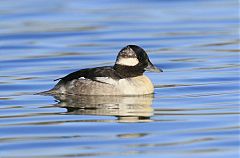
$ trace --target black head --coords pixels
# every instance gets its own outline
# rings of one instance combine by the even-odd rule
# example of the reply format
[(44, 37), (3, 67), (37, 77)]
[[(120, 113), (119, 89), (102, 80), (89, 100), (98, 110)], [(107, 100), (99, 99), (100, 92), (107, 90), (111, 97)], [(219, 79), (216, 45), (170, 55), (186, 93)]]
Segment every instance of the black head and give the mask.
[(156, 67), (151, 63), (145, 50), (138, 46), (134, 45), (129, 45), (125, 47), (118, 53), (118, 54), (114, 67), (114, 68), (121, 76), (128, 77), (133, 77), (141, 75), (147, 70), (148, 71), (158, 72), (162, 72), (162, 70)]

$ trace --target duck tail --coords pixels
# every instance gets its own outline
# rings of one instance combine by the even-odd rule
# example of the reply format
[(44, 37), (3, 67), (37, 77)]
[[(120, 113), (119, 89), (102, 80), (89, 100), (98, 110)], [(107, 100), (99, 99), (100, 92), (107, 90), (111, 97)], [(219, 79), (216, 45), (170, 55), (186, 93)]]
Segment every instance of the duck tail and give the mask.
[(52, 95), (56, 94), (56, 90), (55, 87), (49, 90), (36, 93), (34, 94), (37, 95)]
[(62, 93), (62, 89), (64, 89), (63, 82), (62, 80), (58, 79), (56, 80), (61, 80), (51, 89), (46, 91), (40, 92), (35, 94), (40, 95), (55, 95), (59, 93)]

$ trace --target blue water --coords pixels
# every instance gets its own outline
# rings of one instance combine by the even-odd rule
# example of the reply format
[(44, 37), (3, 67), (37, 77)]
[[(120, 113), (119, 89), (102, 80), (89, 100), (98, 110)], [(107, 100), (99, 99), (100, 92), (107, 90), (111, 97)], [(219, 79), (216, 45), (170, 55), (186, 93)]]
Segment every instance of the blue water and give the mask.
[[(229, 157), (239, 157), (239, 84), (239, 9), (237, 0), (206, 0), (202, 1), (186, 0), (152, 0), (146, 1), (128, 0), (114, 1), (104, 0), (98, 1), (50, 0), (2, 0), (0, 4), (0, 125), (0, 158), (40, 158), (95, 157), (99, 158), (114, 157), (134, 157), (138, 158), (149, 157), (179, 158), (192, 157), (196, 158)], [(69, 98), (56, 98), (49, 96), (33, 95), (34, 93), (50, 89), (56, 84), (53, 80), (76, 70), (89, 67), (112, 65), (119, 50), (127, 44), (138, 44), (147, 51), (152, 62), (165, 71), (161, 73), (146, 73), (154, 83), (155, 93), (153, 97), (111, 97)]]

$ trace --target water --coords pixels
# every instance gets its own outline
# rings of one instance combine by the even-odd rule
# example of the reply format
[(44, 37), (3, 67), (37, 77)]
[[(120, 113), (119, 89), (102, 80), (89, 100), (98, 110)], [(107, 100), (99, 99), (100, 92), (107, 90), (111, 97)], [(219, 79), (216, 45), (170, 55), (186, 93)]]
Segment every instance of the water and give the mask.
[[(11, 1), (0, 1), (0, 102), (0, 158), (25, 158), (98, 157), (162, 157), (167, 158), (196, 157), (239, 157), (239, 69), (238, 0), (180, 1), (152, 1), (109, 1), (105, 0), (99, 1), (47, 0), (39, 0)], [(138, 44), (147, 50), (152, 62), (163, 69), (164, 73), (146, 73), (151, 79), (155, 86), (155, 97), (122, 97), (56, 98), (49, 96), (31, 95), (34, 93), (50, 89), (56, 83), (52, 81), (73, 71), (83, 68), (107, 65), (112, 65), (119, 50), (127, 44)]]

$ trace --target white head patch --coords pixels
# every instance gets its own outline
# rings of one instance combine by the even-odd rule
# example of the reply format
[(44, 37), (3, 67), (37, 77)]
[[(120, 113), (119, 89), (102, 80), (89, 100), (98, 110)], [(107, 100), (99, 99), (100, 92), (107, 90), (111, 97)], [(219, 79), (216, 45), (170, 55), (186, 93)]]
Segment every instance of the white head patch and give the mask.
[(117, 59), (116, 64), (127, 66), (134, 66), (138, 64), (139, 62), (140, 61), (136, 58), (125, 58), (121, 57)]
[(139, 63), (139, 59), (138, 61), (137, 56), (133, 49), (132, 50), (130, 46), (127, 46), (125, 47), (119, 52), (116, 62), (116, 64), (120, 65), (129, 66), (134, 66), (138, 64)]

